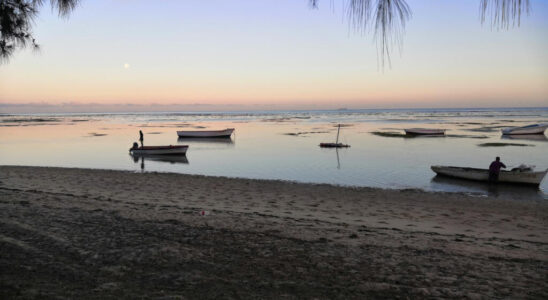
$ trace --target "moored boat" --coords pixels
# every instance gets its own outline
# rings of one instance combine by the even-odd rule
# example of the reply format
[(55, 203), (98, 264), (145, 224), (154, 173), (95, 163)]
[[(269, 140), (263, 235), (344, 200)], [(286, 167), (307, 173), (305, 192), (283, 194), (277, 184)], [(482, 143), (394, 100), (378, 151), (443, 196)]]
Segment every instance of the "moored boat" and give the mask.
[(149, 161), (164, 162), (174, 164), (187, 164), (189, 163), (188, 159), (186, 155), (164, 155), (144, 154), (130, 154), (131, 159), (132, 158), (135, 163), (139, 162), (140, 159), (142, 162), (146, 160)]
[(543, 134), (546, 129), (548, 128), (548, 124), (533, 124), (531, 125), (519, 127), (513, 127), (505, 128), (501, 130), (503, 135), (524, 135), (539, 134)]
[[(488, 169), (462, 167), (448, 166), (431, 166), (431, 168), (436, 174), (446, 176), (471, 180), (482, 181), (489, 181), (489, 173)], [(499, 175), (498, 182), (538, 185), (540, 184), (548, 171), (548, 170), (535, 172), (530, 169), (523, 169), (517, 168), (510, 171), (500, 171)]]
[(134, 155), (185, 155), (188, 149), (189, 145), (169, 145), (167, 146), (150, 146), (134, 147), (129, 149), (130, 153)]
[(336, 142), (334, 143), (320, 143), (319, 146), (323, 148), (346, 148), (351, 146), (346, 144), (340, 143), (338, 142), (339, 138), (340, 130), (341, 125), (339, 123), (337, 133)]
[(320, 147), (325, 148), (343, 148), (350, 147), (350, 145), (339, 143), (320, 143)]
[(438, 129), (418, 128), (411, 128), (409, 129), (404, 129), (405, 133), (408, 135), (444, 135), (446, 130), (444, 129)]
[(189, 137), (190, 138), (227, 138), (231, 136), (235, 129), (233, 128), (225, 128), (227, 129), (219, 130), (195, 130), (193, 131), (189, 130), (185, 130), (177, 131), (178, 136), (181, 138)]

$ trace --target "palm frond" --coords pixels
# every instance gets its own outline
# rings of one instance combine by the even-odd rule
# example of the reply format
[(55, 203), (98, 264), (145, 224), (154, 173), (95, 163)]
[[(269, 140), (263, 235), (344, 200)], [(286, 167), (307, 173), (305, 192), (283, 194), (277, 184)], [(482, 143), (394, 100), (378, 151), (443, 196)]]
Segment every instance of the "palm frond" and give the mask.
[[(24, 48), (30, 45), (34, 50), (38, 50), (40, 46), (38, 44), (32, 33), (32, 25), (40, 7), (44, 4), (44, 0), (0, 0), (0, 63), (7, 62), (16, 50)], [(58, 11), (59, 15), (66, 17), (80, 2), (80, 0), (50, 0), (51, 6)]]
[[(403, 36), (405, 29), (405, 25), (412, 15), (411, 10), (405, 0), (366, 0), (344, 0), (346, 16), (350, 26), (355, 32), (362, 34), (366, 33), (369, 28), (374, 28), (376, 45), (377, 45), (379, 66), (384, 69), (385, 63), (391, 64), (390, 60), (392, 49), (395, 45), (401, 50)], [(319, 0), (310, 0), (310, 5), (315, 8), (319, 5)]]
[(530, 4), (529, 0), (481, 0), (480, 5), (480, 18), (483, 25), (490, 14), (492, 28), (499, 29), (508, 29), (511, 27), (520, 26), (522, 14), (526, 13), (528, 15), (530, 11)]

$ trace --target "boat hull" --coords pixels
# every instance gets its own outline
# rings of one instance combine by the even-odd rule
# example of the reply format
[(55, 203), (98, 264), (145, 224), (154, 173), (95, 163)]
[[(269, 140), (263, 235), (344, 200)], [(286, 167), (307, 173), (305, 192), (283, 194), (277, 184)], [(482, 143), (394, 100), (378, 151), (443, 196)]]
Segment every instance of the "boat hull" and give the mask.
[(320, 143), (320, 145), (319, 146), (323, 148), (345, 148), (350, 147), (350, 145), (339, 143)]
[(416, 128), (412, 128), (410, 129), (404, 129), (404, 130), (407, 135), (444, 135), (445, 133), (445, 129), (436, 129)]
[(129, 150), (131, 154), (136, 155), (185, 155), (188, 149), (188, 145), (178, 145), (174, 146), (170, 145), (171, 146), (148, 146), (136, 148), (132, 148)]
[[(432, 166), (431, 168), (436, 174), (445, 176), (478, 181), (489, 181), (489, 173), (487, 169), (471, 168), (447, 166)], [(540, 185), (548, 170), (546, 171), (535, 172), (529, 171), (501, 171), (499, 174), (498, 182), (512, 183), (519, 184)]]
[(181, 138), (227, 138), (231, 136), (234, 131), (234, 128), (228, 128), (223, 130), (195, 131), (177, 131), (177, 135)]
[(548, 128), (548, 124), (541, 125), (539, 124), (534, 124), (536, 125), (532, 125), (521, 127), (515, 127), (502, 129), (502, 134), (505, 135), (527, 135), (540, 134), (544, 134), (544, 131)]

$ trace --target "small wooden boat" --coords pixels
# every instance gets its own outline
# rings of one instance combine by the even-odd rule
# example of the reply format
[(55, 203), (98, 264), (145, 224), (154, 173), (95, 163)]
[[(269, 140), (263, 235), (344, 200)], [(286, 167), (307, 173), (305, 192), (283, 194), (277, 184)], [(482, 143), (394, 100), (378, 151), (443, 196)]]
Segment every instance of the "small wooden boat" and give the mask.
[(340, 143), (338, 142), (340, 130), (341, 125), (339, 123), (338, 127), (336, 141), (335, 143), (320, 143), (320, 145), (319, 146), (323, 148), (344, 148), (349, 147), (351, 146), (346, 144)]
[[(436, 174), (446, 176), (471, 180), (482, 181), (488, 181), (489, 177), (489, 173), (488, 169), (448, 166), (431, 166), (431, 168)], [(507, 171), (502, 170), (499, 174), (498, 182), (538, 185), (540, 184), (548, 171), (548, 170), (537, 172), (535, 172), (530, 169), (522, 169), (516, 168), (515, 170)]]
[(130, 154), (130, 155), (135, 163), (139, 162), (140, 159), (143, 163), (145, 160), (149, 161), (164, 162), (172, 164), (187, 164), (189, 163), (188, 159), (186, 155), (159, 155), (137, 154)]
[(524, 135), (539, 134), (543, 134), (546, 129), (547, 127), (548, 129), (548, 124), (532, 124), (534, 125), (530, 125), (521, 127), (513, 127), (502, 129), (502, 134), (505, 135)]
[(134, 147), (129, 149), (130, 153), (134, 155), (185, 155), (189, 146), (187, 145), (170, 145), (168, 146), (152, 146)]
[(444, 129), (437, 129), (417, 128), (411, 128), (409, 129), (404, 129), (405, 133), (408, 135), (444, 135), (446, 130)]
[(203, 130), (193, 131), (187, 130), (177, 131), (178, 136), (181, 138), (227, 138), (231, 136), (235, 129), (233, 128), (225, 128), (227, 129), (219, 130)]

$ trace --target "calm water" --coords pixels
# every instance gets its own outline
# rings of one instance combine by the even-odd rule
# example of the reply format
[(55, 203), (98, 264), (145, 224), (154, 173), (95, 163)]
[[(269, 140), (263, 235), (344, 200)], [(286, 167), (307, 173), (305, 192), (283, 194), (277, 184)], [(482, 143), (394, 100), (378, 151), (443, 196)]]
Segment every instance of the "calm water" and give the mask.
[[(505, 187), (489, 188), (487, 184), (436, 177), (429, 166), (438, 164), (486, 168), (497, 154), (510, 167), (523, 163), (536, 165), (538, 170), (548, 169), (548, 138), (544, 135), (514, 139), (503, 139), (500, 134), (500, 128), (548, 121), (548, 108), (530, 109), (507, 109), (392, 110), (287, 111), (283, 112), (89, 114), (11, 115), (0, 116), (0, 164), (118, 169), (122, 170), (171, 172), (236, 177), (288, 180), (306, 182), (402, 189), (411, 188), (438, 191), (455, 191), (541, 201), (548, 198), (548, 179), (544, 180), (539, 189), (528, 187)], [(127, 150), (138, 137), (139, 128), (145, 133), (145, 145), (190, 144), (186, 158), (153, 158), (134, 161)], [(234, 126), (235, 134), (231, 139), (215, 140), (178, 140), (176, 130), (197, 128), (220, 129)], [(425, 137), (409, 138), (401, 137), (402, 129), (411, 127), (441, 128), (448, 129), (446, 137)], [(338, 123), (342, 124), (340, 141), (352, 145), (346, 149), (322, 149), (317, 146), (321, 142), (334, 142)], [(481, 147), (483, 143), (521, 144), (495, 147)]]

